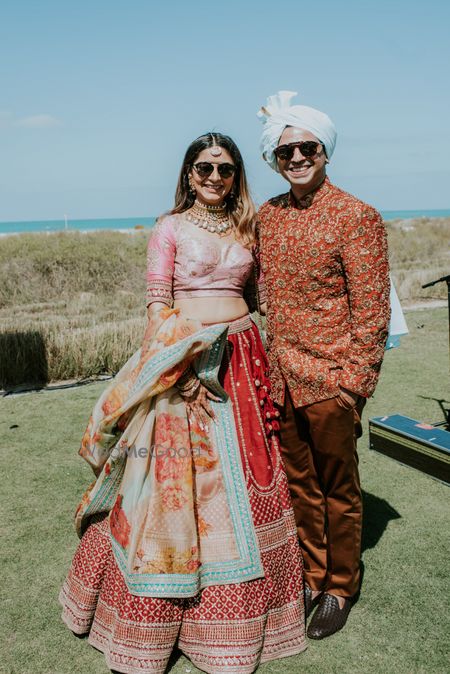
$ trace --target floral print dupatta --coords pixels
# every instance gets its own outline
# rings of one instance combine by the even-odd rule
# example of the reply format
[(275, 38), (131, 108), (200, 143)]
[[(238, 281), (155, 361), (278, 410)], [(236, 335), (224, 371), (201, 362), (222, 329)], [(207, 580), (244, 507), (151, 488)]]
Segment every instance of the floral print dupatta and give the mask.
[[(115, 558), (130, 592), (137, 595), (160, 597), (187, 597), (196, 595), (201, 588), (211, 585), (236, 583), (264, 576), (241, 461), (231, 402), (217, 379), (227, 335), (227, 324), (204, 326), (199, 322), (184, 318), (176, 308), (160, 310), (157, 326), (149, 324), (142, 348), (130, 358), (97, 402), (84, 435), (80, 453), (93, 468), (98, 478), (85, 493), (76, 513), (76, 526), (80, 537), (94, 517), (108, 512), (111, 539)], [(189, 364), (193, 364), (201, 381), (221, 399), (211, 402), (216, 418), (206, 429), (191, 415), (174, 385)]]

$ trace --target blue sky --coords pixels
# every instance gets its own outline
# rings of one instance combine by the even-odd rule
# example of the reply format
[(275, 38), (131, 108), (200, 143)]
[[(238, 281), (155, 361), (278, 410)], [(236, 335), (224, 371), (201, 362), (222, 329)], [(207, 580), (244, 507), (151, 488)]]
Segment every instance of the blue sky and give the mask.
[(70, 218), (153, 216), (171, 207), (181, 159), (189, 141), (212, 128), (232, 135), (245, 157), (253, 194), (257, 202), (285, 190), (283, 181), (262, 162), (258, 148), (261, 125), (255, 114), (268, 95), (284, 88), (300, 92), (297, 101), (326, 111), (338, 127), (338, 143), (329, 172), (334, 182), (381, 209), (450, 208), (449, 130), (450, 3), (445, 0), (377, 0), (307, 0), (192, 2), (181, 1), (49, 0), (4, 0), (0, 9), (0, 220), (61, 219), (66, 212)]

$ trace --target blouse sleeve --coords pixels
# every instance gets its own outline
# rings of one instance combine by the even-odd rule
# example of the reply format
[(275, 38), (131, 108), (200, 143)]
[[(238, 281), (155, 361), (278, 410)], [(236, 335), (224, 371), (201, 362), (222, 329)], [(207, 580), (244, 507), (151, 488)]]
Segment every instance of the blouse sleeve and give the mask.
[(176, 249), (175, 241), (175, 237), (170, 217), (165, 217), (158, 221), (150, 236), (147, 249), (147, 284), (146, 303), (147, 307), (153, 302), (161, 302), (169, 306), (172, 306), (173, 296), (173, 279)]

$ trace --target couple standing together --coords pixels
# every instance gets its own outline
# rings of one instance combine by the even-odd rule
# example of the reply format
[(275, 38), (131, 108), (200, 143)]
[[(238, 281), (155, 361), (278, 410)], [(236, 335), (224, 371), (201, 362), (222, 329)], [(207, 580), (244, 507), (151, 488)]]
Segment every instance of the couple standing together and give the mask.
[[(176, 644), (202, 671), (250, 674), (262, 662), (299, 653), (305, 648), (305, 619), (312, 613), (306, 634), (313, 639), (325, 638), (343, 627), (358, 591), (362, 512), (356, 441), (361, 432), (361, 411), (377, 382), (388, 332), (390, 308), (386, 232), (377, 211), (331, 184), (325, 173), (336, 143), (336, 129), (327, 115), (313, 108), (291, 104), (292, 92), (279, 92), (261, 109), (263, 158), (290, 183), (290, 191), (267, 201), (257, 215), (249, 195), (242, 158), (233, 140), (216, 132), (203, 135), (190, 144), (183, 161), (173, 209), (159, 220), (149, 240), (147, 278), (148, 324), (142, 347), (125, 365), (95, 405), (79, 451), (94, 469), (96, 480), (83, 497), (75, 517), (81, 540), (60, 595), (65, 623), (78, 635), (89, 635), (89, 642), (104, 653), (111, 670), (130, 674), (164, 672)], [(267, 359), (258, 330), (248, 313), (257, 309), (267, 315)]]

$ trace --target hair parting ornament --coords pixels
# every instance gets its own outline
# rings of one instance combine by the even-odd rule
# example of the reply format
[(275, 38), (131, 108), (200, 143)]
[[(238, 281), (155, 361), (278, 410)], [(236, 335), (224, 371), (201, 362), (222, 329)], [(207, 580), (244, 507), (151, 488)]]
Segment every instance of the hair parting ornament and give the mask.
[(216, 139), (214, 135), (212, 135), (213, 141), (214, 144), (209, 148), (210, 152), (212, 156), (217, 157), (221, 156), (222, 152), (222, 148), (217, 144)]

